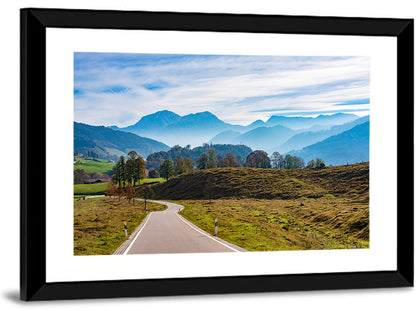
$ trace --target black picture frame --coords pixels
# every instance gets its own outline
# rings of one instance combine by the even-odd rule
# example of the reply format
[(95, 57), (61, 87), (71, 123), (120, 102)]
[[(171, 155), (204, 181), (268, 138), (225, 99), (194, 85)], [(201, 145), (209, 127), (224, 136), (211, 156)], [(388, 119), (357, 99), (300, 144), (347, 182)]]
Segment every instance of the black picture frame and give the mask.
[[(400, 287), (413, 286), (413, 232), (414, 228), (413, 191), (413, 116), (414, 88), (414, 21), (409, 19), (362, 18), (225, 14), (152, 12), (76, 10), (27, 8), (21, 10), (21, 222), (21, 278), (20, 291), (22, 300), (38, 300), (183, 295), (267, 292), (278, 291)], [(397, 155), (399, 160), (406, 157), (407, 161), (398, 161), (397, 166), (398, 217), (397, 222), (397, 270), (387, 271), (246, 276), (135, 280), (46, 283), (46, 111), (46, 28), (127, 29), (265, 33), (339, 35), (378, 36), (393, 37), (397, 39), (397, 80), (398, 138)], [(36, 197), (36, 203), (31, 199)]]

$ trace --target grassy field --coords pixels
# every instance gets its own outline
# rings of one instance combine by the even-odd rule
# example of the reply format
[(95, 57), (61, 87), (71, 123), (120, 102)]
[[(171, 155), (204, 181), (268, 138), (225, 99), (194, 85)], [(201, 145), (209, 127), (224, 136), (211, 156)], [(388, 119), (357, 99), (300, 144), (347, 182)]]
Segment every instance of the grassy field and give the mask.
[[(108, 186), (109, 182), (101, 182), (103, 183), (85, 184), (75, 184), (74, 187), (74, 195), (80, 195), (105, 194), (105, 191)], [(165, 180), (162, 178), (151, 178), (149, 179), (145, 179), (141, 181), (141, 184), (145, 183), (158, 182), (162, 182)]]
[(95, 172), (99, 174), (109, 174), (109, 173), (113, 168), (115, 164), (116, 163), (109, 163), (105, 160), (100, 159), (92, 160), (81, 159), (77, 158), (76, 161), (78, 162), (74, 164), (74, 170), (79, 169), (83, 169), (86, 173), (91, 173)]
[[(144, 209), (144, 202), (135, 202), (134, 205), (128, 203), (128, 200), (122, 200), (107, 198), (92, 198), (92, 199), (77, 201), (74, 202), (74, 255), (106, 255), (111, 254), (125, 241), (123, 220), (127, 222), (128, 235), (130, 235), (146, 216)], [(147, 207), (149, 211), (158, 211), (163, 210), (167, 207), (158, 204), (147, 202)]]
[(164, 183), (152, 186), (157, 199), (177, 200), (186, 207), (180, 214), (204, 230), (214, 234), (214, 220), (218, 217), (219, 227), (219, 237), (251, 251), (362, 248), (369, 248), (369, 162), (358, 164), (317, 169), (296, 169), (290, 170), (243, 168), (221, 168), (198, 171), (173, 178)]
[(104, 194), (109, 182), (101, 182), (103, 183), (85, 184), (74, 184), (74, 195), (79, 195), (98, 194)]
[[(332, 198), (328, 196), (316, 199), (296, 200), (234, 199), (212, 200), (210, 204), (208, 200), (194, 200), (178, 201), (186, 207), (180, 214), (209, 233), (214, 234), (214, 220), (218, 218), (218, 236), (250, 251), (306, 250), (313, 249), (369, 248), (369, 204), (358, 203), (343, 199)], [(301, 202), (305, 205), (300, 207)]]

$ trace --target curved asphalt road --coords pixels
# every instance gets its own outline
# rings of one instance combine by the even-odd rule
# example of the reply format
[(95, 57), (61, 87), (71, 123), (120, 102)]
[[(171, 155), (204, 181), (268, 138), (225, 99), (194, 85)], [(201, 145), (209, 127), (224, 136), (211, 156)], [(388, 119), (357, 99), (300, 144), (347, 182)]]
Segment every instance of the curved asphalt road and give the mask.
[(195, 226), (178, 214), (179, 210), (185, 208), (181, 205), (162, 201), (150, 201), (168, 206), (166, 210), (159, 212), (153, 212), (149, 214), (135, 232), (119, 254), (150, 254), (173, 253), (198, 253), (221, 252), (241, 252), (246, 250), (211, 235)]

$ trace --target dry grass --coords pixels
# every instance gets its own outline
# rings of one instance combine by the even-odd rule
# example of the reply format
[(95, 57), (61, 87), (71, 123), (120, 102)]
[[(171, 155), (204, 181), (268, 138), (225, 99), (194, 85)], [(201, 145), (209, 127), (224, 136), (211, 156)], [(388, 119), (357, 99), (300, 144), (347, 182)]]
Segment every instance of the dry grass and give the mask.
[[(369, 205), (327, 196), (322, 198), (298, 200), (230, 199), (214, 200), (210, 203), (206, 200), (193, 200), (179, 201), (186, 207), (180, 214), (208, 232), (214, 235), (214, 219), (218, 218), (218, 236), (250, 251), (302, 250), (319, 249), (369, 248)], [(306, 206), (300, 206), (301, 201)]]
[[(136, 201), (133, 205), (124, 199), (120, 200), (106, 197), (104, 198), (95, 198), (84, 200), (74, 202), (74, 255), (103, 255), (112, 254), (120, 245), (125, 239), (123, 220), (127, 222), (128, 235), (130, 235), (146, 216), (144, 208), (144, 202)], [(147, 208), (149, 212), (164, 210), (166, 206), (154, 203), (147, 202)]]

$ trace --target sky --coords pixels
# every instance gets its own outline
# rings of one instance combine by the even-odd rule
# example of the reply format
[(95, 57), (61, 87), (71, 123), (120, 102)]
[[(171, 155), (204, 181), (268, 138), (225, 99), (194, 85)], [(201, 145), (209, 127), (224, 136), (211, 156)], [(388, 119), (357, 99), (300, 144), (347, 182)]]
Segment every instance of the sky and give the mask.
[(316, 116), (320, 114), (331, 114), (339, 112), (352, 113), (362, 116), (369, 114), (370, 100), (370, 58), (366, 56), (334, 57), (326, 56), (319, 57), (223, 55), (128, 54), (124, 53), (94, 53), (76, 52), (74, 56), (74, 121), (95, 125), (115, 125), (122, 127), (134, 124), (143, 116), (162, 110), (170, 110), (182, 116), (187, 114), (208, 111), (216, 115), (219, 119), (232, 124), (247, 125), (259, 119), (265, 121), (273, 115), (292, 116)]

